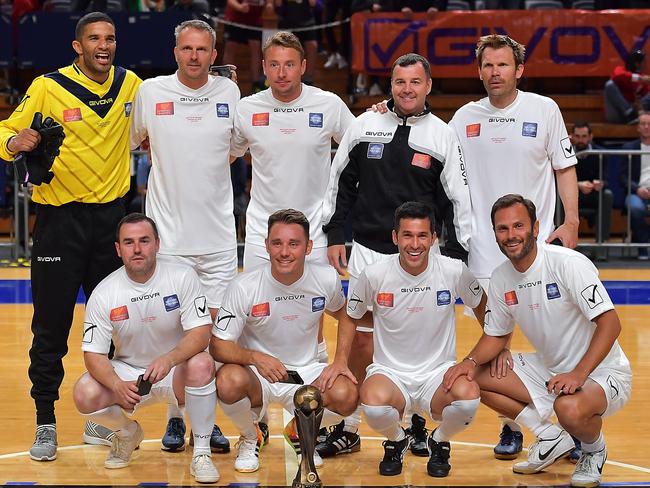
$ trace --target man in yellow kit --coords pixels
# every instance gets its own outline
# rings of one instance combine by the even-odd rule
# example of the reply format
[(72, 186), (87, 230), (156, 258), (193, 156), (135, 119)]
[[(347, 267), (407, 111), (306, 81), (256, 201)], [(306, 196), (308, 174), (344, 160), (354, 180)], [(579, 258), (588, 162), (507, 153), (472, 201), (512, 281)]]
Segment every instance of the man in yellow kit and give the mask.
[(116, 49), (115, 25), (105, 13), (92, 12), (78, 20), (72, 45), (77, 57), (73, 64), (35, 79), (21, 102), (9, 119), (0, 122), (0, 159), (11, 161), (19, 153), (29, 153), (38, 148), (41, 138), (39, 132), (29, 127), (38, 111), (63, 126), (65, 138), (51, 169), (54, 178), (35, 185), (33, 195), (37, 214), (33, 240), (31, 277), (34, 312), (32, 323), (33, 340), (30, 355), (29, 375), (32, 382), (31, 394), (36, 404), (36, 439), (30, 451), (31, 458), (40, 461), (55, 460), (57, 445), (54, 406), (64, 374), (62, 359), (67, 352), (67, 341), (72, 321), (75, 302), (81, 285), (87, 298), (101, 280), (121, 265), (114, 248), (114, 232), (125, 211), (120, 198), (129, 190), (129, 130), (132, 102), (141, 80), (133, 72), (112, 65)]

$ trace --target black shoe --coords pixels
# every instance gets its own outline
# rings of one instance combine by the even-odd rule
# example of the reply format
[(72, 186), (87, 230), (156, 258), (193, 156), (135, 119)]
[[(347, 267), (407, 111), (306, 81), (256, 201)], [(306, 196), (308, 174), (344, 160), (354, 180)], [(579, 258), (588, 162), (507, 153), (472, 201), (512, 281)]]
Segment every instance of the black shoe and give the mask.
[(316, 445), (324, 443), (329, 433), (328, 429), (325, 427), (321, 427), (316, 438)]
[(410, 441), (410, 449), (413, 455), (423, 457), (429, 456), (429, 450), (427, 444), (428, 431), (425, 426), (427, 421), (422, 417), (414, 413), (411, 420), (411, 426), (405, 430)]
[(382, 444), (384, 448), (384, 458), (379, 464), (379, 475), (390, 476), (401, 474), (404, 454), (408, 448), (410, 438), (406, 437), (400, 441), (390, 441), (386, 440)]
[[(230, 445), (228, 440), (223, 434), (219, 427), (215, 424), (212, 431), (210, 441), (210, 447), (212, 452), (219, 453), (228, 453), (230, 450)], [(192, 431), (190, 431), (190, 446), (194, 446), (194, 443)]]
[(318, 444), (315, 449), (322, 458), (331, 457), (341, 454), (356, 452), (360, 450), (360, 436), (356, 433), (344, 431), (344, 421), (341, 422), (335, 426), (331, 427), (326, 439), (325, 442)]
[(264, 423), (266, 422), (258, 422), (258, 427), (262, 437), (261, 442), (261, 446), (267, 445), (269, 441), (270, 434), (268, 424)]
[(449, 463), (450, 453), (450, 442), (437, 442), (433, 440), (433, 431), (428, 440), (428, 445), (431, 452), (430, 457), (427, 463), (427, 472), (430, 476), (437, 477), (445, 477), (449, 474), (451, 467)]
[(512, 431), (508, 425), (504, 425), (500, 434), (500, 441), (494, 448), (494, 455), (496, 459), (507, 460), (516, 459), (523, 448), (523, 434), (519, 431)]

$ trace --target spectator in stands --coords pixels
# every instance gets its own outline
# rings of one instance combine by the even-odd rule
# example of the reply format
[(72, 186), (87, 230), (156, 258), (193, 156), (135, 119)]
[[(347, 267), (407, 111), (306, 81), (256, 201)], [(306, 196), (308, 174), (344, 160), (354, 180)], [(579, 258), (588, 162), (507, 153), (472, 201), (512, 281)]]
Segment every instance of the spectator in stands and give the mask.
[[(325, 70), (334, 68), (343, 69), (348, 67), (350, 59), (351, 34), (350, 23), (345, 23), (341, 25), (341, 44), (337, 41), (333, 27), (326, 28), (325, 32), (327, 39), (329, 51), (328, 58), (324, 65)], [(341, 12), (342, 20), (351, 17), (351, 2), (348, 0), (325, 0), (325, 22), (328, 23), (335, 21), (340, 10)]]
[[(235, 65), (235, 44), (247, 44), (250, 52), (250, 62), (249, 66), (252, 82), (252, 92), (256, 93), (265, 89), (264, 77), (261, 71), (261, 46), (262, 34), (261, 30), (248, 29), (240, 27), (225, 25), (224, 30), (224, 38), (225, 42), (223, 63)], [(273, 6), (272, 0), (228, 0), (225, 11), (224, 19), (228, 21), (260, 28), (262, 27), (262, 18), (265, 8), (272, 12)]]
[[(292, 29), (298, 28), (311, 27), (316, 25), (314, 15), (314, 7), (317, 0), (274, 0), (279, 19), (278, 28), (282, 30), (292, 31)], [(294, 32), (304, 47), (307, 69), (301, 80), (307, 84), (313, 84), (315, 69), (317, 65), (317, 30), (306, 30)]]
[(608, 122), (617, 123), (631, 123), (637, 119), (637, 103), (641, 104), (642, 110), (650, 110), (650, 75), (644, 74), (645, 62), (645, 53), (640, 50), (634, 50), (627, 56), (625, 64), (616, 66), (613, 71), (611, 79), (606, 82), (604, 91), (605, 101), (605, 114)]
[[(620, 180), (623, 188), (627, 190), (629, 185), (629, 194), (626, 198), (626, 205), (630, 212), (632, 238), (632, 242), (636, 243), (647, 244), (650, 236), (650, 228), (646, 222), (645, 217), (649, 215), (648, 208), (650, 204), (650, 154), (639, 156), (632, 156), (630, 178), (628, 180), (628, 157), (623, 157), (620, 163)], [(639, 114), (638, 131), (641, 139), (625, 143), (621, 149), (650, 151), (650, 112), (641, 111)], [(648, 260), (648, 247), (640, 247), (638, 253), (638, 260)]]
[(188, 12), (192, 14), (194, 18), (199, 18), (203, 20), (208, 20), (207, 17), (209, 17), (209, 5), (207, 0), (177, 0), (167, 9), (173, 11)]
[(414, 13), (421, 12), (426, 12), (428, 17), (432, 17), (437, 11), (446, 11), (448, 0), (393, 0), (392, 10), (397, 11), (401, 11), (407, 19), (411, 19)]
[[(607, 183), (603, 178), (607, 173), (607, 159), (603, 156), (602, 174), (599, 167), (600, 156), (596, 155), (578, 156), (576, 168), (579, 192), (579, 199), (578, 203), (580, 215), (586, 217), (590, 226), (595, 227), (597, 242), (606, 242), (610, 236), (610, 228), (613, 203), (613, 192), (606, 188)], [(592, 143), (593, 137), (591, 126), (586, 122), (581, 121), (575, 123), (570, 137), (576, 153), (586, 150), (599, 150), (604, 148)], [(599, 202), (602, 193), (602, 218), (598, 216)], [(598, 258), (606, 257), (606, 252), (599, 253)]]

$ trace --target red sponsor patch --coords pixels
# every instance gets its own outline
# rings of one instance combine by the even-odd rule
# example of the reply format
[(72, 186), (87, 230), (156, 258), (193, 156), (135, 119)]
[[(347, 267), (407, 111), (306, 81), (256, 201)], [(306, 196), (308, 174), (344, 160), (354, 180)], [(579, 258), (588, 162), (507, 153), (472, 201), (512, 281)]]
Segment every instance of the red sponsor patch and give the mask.
[(82, 120), (82, 116), (80, 108), (74, 108), (70, 109), (65, 109), (63, 112), (63, 118), (64, 122), (67, 122), (78, 121)]
[(159, 116), (173, 115), (174, 113), (174, 102), (162, 102), (160, 103), (156, 103), (156, 115)]
[(112, 309), (110, 312), (110, 320), (114, 322), (121, 321), (129, 319), (128, 309), (126, 305)]
[(257, 113), (253, 114), (252, 119), (252, 125), (255, 126), (269, 126), (269, 113), (267, 112), (265, 113)]
[(412, 165), (420, 167), (424, 169), (430, 169), (432, 160), (431, 156), (425, 154), (419, 153), (414, 153), (411, 163)]
[(480, 136), (480, 130), (481, 124), (479, 123), (475, 123), (477, 124), (471, 124), (466, 126), (466, 137), (476, 137)]
[(505, 293), (504, 298), (505, 296), (505, 301), (508, 306), (510, 306), (518, 304), (518, 300), (516, 292), (513, 290), (514, 291), (509, 291)]
[(393, 307), (394, 299), (394, 297), (393, 293), (389, 293), (381, 292), (377, 294), (377, 304), (381, 306), (388, 307)]
[(251, 316), (254, 317), (260, 317), (269, 316), (270, 314), (270, 306), (269, 302), (264, 302), (266, 303), (257, 304), (252, 307), (251, 312)]

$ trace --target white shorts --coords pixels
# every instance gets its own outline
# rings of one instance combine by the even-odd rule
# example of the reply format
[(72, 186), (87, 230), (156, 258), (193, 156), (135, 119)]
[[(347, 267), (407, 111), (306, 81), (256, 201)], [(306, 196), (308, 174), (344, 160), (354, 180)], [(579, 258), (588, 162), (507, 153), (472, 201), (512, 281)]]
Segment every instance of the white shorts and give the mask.
[[(150, 393), (142, 397), (142, 399), (134, 408), (133, 413), (140, 408), (157, 403), (169, 403), (178, 405), (178, 401), (173, 390), (173, 380), (175, 368), (174, 366), (167, 376), (160, 381), (152, 385)], [(139, 375), (144, 374), (146, 369), (133, 366), (118, 360), (110, 360), (111, 364), (116, 374), (124, 381), (136, 381)]]
[[(264, 416), (271, 404), (279, 404), (292, 415), (295, 408), (293, 402), (293, 397), (296, 390), (303, 385), (282, 383), (271, 383), (263, 377), (254, 366), (249, 366), (255, 374), (260, 382), (262, 393), (262, 407), (257, 420), (263, 419)], [(327, 364), (317, 362), (297, 369), (298, 373), (303, 380), (305, 385), (313, 383), (327, 366)]]
[[(269, 263), (269, 256), (265, 246), (262, 246), (246, 242), (244, 248), (243, 265), (244, 271), (248, 271), (263, 264)], [(306, 256), (306, 261), (319, 264), (329, 264), (327, 256), (327, 247), (313, 247), (310, 254)]]
[[(348, 289), (348, 296), (350, 296), (357, 284), (361, 272), (369, 265), (386, 261), (391, 258), (394, 254), (386, 254), (380, 253), (353, 241), (347, 270), (349, 274)], [(356, 331), (360, 332), (373, 333), (372, 327), (358, 326)], [(438, 239), (431, 248), (430, 253), (440, 254)], [(368, 311), (372, 311), (372, 306), (368, 306)]]
[(183, 256), (163, 254), (158, 254), (158, 259), (162, 261), (185, 264), (193, 268), (197, 274), (207, 300), (207, 304), (209, 308), (219, 308), (221, 304), (226, 287), (237, 274), (237, 249), (235, 249), (220, 252), (202, 255)]
[[(546, 383), (554, 374), (547, 369), (538, 353), (512, 353), (514, 364), (514, 371), (524, 384), (530, 395), (536, 408), (543, 419), (547, 419), (553, 415), (553, 407), (557, 394), (547, 392)], [(607, 400), (607, 407), (602, 417), (610, 416), (622, 408), (627, 403), (631, 394), (631, 376), (628, 372), (599, 366), (587, 377), (600, 385), (604, 392)]]
[(392, 369), (376, 363), (371, 363), (366, 370), (366, 379), (374, 375), (380, 374), (386, 377), (395, 384), (402, 394), (405, 401), (405, 406), (404, 413), (425, 413), (430, 416), (435, 421), (441, 421), (441, 418), (434, 418), (430, 408), (431, 400), (435, 393), (442, 383), (444, 375), (448, 369), (457, 363), (450, 361), (442, 364), (433, 370), (421, 379), (416, 379), (413, 375)]

